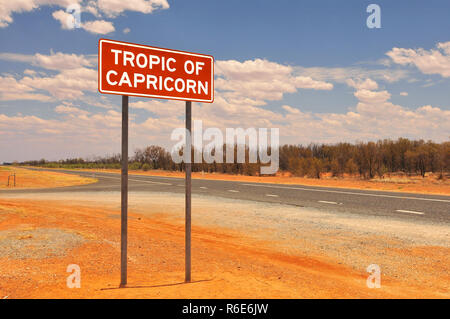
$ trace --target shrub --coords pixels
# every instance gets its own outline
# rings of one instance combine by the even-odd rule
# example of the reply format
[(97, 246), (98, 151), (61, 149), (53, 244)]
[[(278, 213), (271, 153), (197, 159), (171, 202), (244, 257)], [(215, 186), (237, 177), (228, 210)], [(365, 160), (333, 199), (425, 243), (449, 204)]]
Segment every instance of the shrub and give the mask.
[(130, 170), (137, 170), (141, 169), (141, 164), (138, 162), (134, 162), (130, 164), (129, 167)]

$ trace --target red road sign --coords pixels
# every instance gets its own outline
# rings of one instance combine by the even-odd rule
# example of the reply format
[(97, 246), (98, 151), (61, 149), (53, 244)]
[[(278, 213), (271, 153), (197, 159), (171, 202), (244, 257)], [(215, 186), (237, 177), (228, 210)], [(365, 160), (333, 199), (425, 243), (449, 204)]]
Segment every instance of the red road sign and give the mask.
[(214, 99), (214, 60), (213, 56), (160, 48), (105, 39), (99, 39), (98, 88), (100, 93), (105, 93), (167, 99), (194, 101), (212, 103)]

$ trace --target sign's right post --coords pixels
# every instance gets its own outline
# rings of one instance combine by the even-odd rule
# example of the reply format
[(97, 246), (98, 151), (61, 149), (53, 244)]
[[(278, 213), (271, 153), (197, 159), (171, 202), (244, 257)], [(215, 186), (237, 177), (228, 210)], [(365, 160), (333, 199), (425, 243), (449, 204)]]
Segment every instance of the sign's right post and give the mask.
[(185, 223), (185, 282), (191, 282), (191, 164), (191, 141), (192, 143), (191, 134), (192, 103), (191, 101), (186, 101), (186, 148), (185, 150), (190, 158), (187, 161), (185, 156)]

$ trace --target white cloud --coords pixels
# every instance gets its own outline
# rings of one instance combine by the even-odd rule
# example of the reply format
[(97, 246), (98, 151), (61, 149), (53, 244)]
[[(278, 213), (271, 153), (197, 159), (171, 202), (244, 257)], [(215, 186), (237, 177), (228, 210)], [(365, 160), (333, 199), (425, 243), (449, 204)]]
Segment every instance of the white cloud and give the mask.
[(53, 5), (65, 8), (71, 4), (79, 3), (83, 0), (3, 0), (0, 5), (0, 27), (6, 27), (13, 22), (12, 14), (17, 13), (28, 12), (36, 9), (42, 6), (49, 5)]
[(126, 34), (127, 34), (132, 30), (129, 28), (125, 28), (124, 30), (123, 28), (123, 33)]
[(261, 59), (257, 59), (253, 60), (249, 60), (242, 62), (234, 60), (216, 61), (215, 66), (215, 74), (217, 75), (226, 77), (227, 79), (239, 81), (255, 81), (253, 80), (268, 81), (274, 79), (282, 79), (291, 74), (293, 70), (292, 67)]
[[(428, 105), (414, 110), (389, 102), (390, 93), (386, 91), (377, 92), (364, 89), (359, 89), (357, 84), (355, 95), (359, 100), (354, 110), (346, 113), (305, 113), (298, 109), (287, 106), (282, 106), (287, 112), (280, 124), (280, 135), (284, 137), (284, 142), (293, 143), (308, 143), (312, 142), (327, 143), (333, 143), (345, 141), (352, 142), (359, 140), (375, 140), (387, 138), (394, 139), (400, 137), (405, 137), (413, 139), (429, 139), (440, 142), (446, 140), (450, 134), (450, 128), (447, 124), (450, 120), (450, 111)], [(302, 132), (301, 136), (297, 132)]]
[(23, 54), (15, 53), (8, 53), (2, 52), (4, 53), (0, 53), (0, 59), (2, 60), (18, 62), (29, 63), (33, 62), (34, 56), (32, 55)]
[[(389, 102), (390, 93), (386, 91), (377, 92), (364, 89), (359, 89), (357, 84), (357, 90), (354, 95), (359, 99), (355, 109), (346, 113), (305, 113), (291, 107), (282, 106), (287, 112), (280, 126), (280, 134), (284, 136), (285, 142), (294, 143), (308, 143), (312, 142), (327, 143), (333, 143), (345, 141), (351, 142), (383, 139), (387, 138), (394, 139), (401, 137), (405, 137), (413, 139), (429, 139), (439, 142), (446, 141), (450, 133), (450, 128), (447, 124), (450, 120), (450, 111), (428, 105), (414, 110)], [(297, 132), (302, 132), (301, 137)]]
[[(419, 139), (432, 139), (436, 141), (444, 141), (450, 134), (450, 128), (446, 124), (450, 119), (450, 111), (436, 107), (426, 106), (414, 110), (403, 106), (393, 104), (389, 100), (391, 94), (386, 91), (372, 91), (365, 89), (359, 89), (355, 93), (359, 100), (354, 110), (343, 113), (324, 113), (302, 112), (300, 107), (289, 105), (280, 106), (284, 112), (268, 110), (258, 106), (246, 104), (236, 104), (227, 99), (219, 91), (213, 105), (207, 104), (193, 103), (193, 119), (202, 119), (204, 127), (217, 127), (223, 130), (227, 127), (279, 127), (282, 143), (304, 143), (317, 142), (332, 143), (344, 141), (354, 142), (360, 140), (375, 140), (379, 139), (405, 137)], [(140, 125), (136, 126), (140, 133), (159, 137), (151, 141), (167, 146), (172, 145), (169, 139), (171, 130), (175, 127), (183, 127), (183, 103), (176, 101), (162, 101), (147, 100), (130, 103), (131, 107), (135, 109), (144, 109), (150, 111), (153, 115)]]
[(377, 82), (374, 81), (368, 78), (369, 79), (363, 80), (365, 81), (360, 80), (348, 79), (347, 82), (348, 85), (358, 90), (363, 90), (361, 89), (370, 90), (376, 90), (378, 89), (378, 85)]
[(113, 103), (109, 101), (108, 97), (106, 95), (102, 95), (99, 97), (98, 95), (94, 96), (85, 95), (78, 98), (78, 100), (90, 106), (93, 106), (98, 107), (104, 109), (120, 109), (120, 107), (117, 103)]
[[(167, 0), (100, 0), (96, 1), (70, 0), (2, 0), (0, 6), (0, 27), (6, 27), (13, 22), (13, 14), (18, 13), (29, 12), (44, 6), (56, 6), (62, 8), (62, 10), (58, 10), (52, 13), (53, 18), (59, 21), (63, 29), (72, 29), (73, 16), (65, 11), (70, 5), (78, 4), (81, 5), (81, 11), (88, 12), (98, 18), (103, 14), (111, 18), (115, 17), (120, 14), (126, 11), (131, 11), (140, 12), (145, 14), (149, 14), (157, 10), (169, 9), (169, 4)], [(101, 34), (106, 34), (115, 30), (111, 22), (103, 20), (97, 20), (95, 21), (89, 21), (84, 23), (84, 29), (92, 33)]]
[(437, 43), (437, 49), (426, 50), (422, 48), (416, 49), (394, 48), (390, 51), (386, 53), (392, 60), (394, 62), (401, 65), (415, 65), (423, 74), (438, 74), (444, 77), (450, 77), (450, 42)]
[(34, 55), (30, 55), (11, 53), (0, 53), (0, 59), (2, 60), (27, 63), (40, 67), (51, 70), (58, 70), (73, 69), (92, 66), (92, 62), (86, 56), (82, 55), (71, 54), (67, 54), (59, 52), (55, 53), (51, 52), (50, 56), (38, 53)]
[(20, 80), (20, 82), (32, 88), (47, 91), (55, 97), (62, 100), (67, 99), (75, 99), (80, 98), (84, 95), (84, 91), (96, 92), (97, 88), (97, 71), (93, 69), (83, 68), (73, 69), (63, 70), (55, 76), (35, 77), (25, 77)]
[(69, 114), (74, 116), (81, 115), (87, 115), (91, 113), (89, 112), (73, 106), (72, 104), (66, 103), (61, 104), (63, 105), (59, 105), (55, 107), (55, 112), (61, 114)]
[(450, 55), (450, 41), (442, 43), (438, 43), (437, 46), (438, 48), (443, 50), (447, 55)]
[(292, 106), (286, 105), (284, 105), (281, 107), (289, 113), (294, 114), (299, 114), (302, 112), (299, 109), (291, 107)]
[(3, 77), (0, 76), (0, 92), (6, 92), (10, 91), (25, 92), (34, 90), (30, 87), (24, 84), (18, 82), (15, 78), (11, 76), (7, 76)]
[(37, 74), (37, 72), (33, 70), (27, 69), (22, 72), (26, 75), (33, 76)]
[(42, 72), (38, 73), (32, 70), (25, 70), (23, 79), (17, 80), (12, 77), (8, 78), (10, 82), (15, 81), (16, 85), (8, 84), (11, 88), (10, 92), (4, 92), (1, 97), (3, 100), (24, 99), (31, 99), (35, 96), (37, 100), (49, 100), (52, 98), (45, 95), (27, 95), (22, 96), (14, 92), (20, 92), (20, 89), (13, 90), (12, 88), (19, 86), (28, 88), (28, 91), (43, 90), (48, 92), (54, 97), (58, 99), (78, 99), (83, 97), (85, 91), (94, 92), (97, 90), (97, 70), (89, 68), (93, 64), (85, 55), (67, 54), (59, 52), (53, 53), (49, 55), (37, 54), (28, 56), (12, 54), (0, 54), (0, 59), (6, 59), (12, 61), (28, 61), (31, 65), (41, 67), (45, 69), (59, 71), (57, 75), (48, 75)]
[(92, 0), (93, 1), (89, 1), (85, 7), (84, 6), (83, 11), (88, 12), (98, 18), (99, 17), (101, 17), (101, 15), (98, 9), (96, 1)]
[(243, 61), (241, 62), (234, 60), (220, 61), (216, 61), (215, 66), (215, 73), (217, 77), (215, 84), (216, 89), (222, 92), (222, 97), (233, 103), (247, 103), (253, 105), (263, 105), (269, 100), (278, 100), (282, 99), (285, 93), (293, 93), (300, 89), (329, 90), (333, 88), (333, 84), (322, 81), (318, 81), (309, 76), (294, 76), (292, 67), (261, 59)]
[(74, 19), (73, 15), (62, 10), (58, 10), (54, 12), (53, 11), (52, 15), (54, 19), (59, 21), (61, 25), (61, 28), (64, 29), (68, 30), (73, 29), (74, 25)]
[(113, 23), (108, 21), (102, 20), (94, 20), (96, 21), (92, 21), (84, 22), (82, 24), (82, 28), (89, 32), (97, 34), (107, 34), (115, 31), (115, 29)]
[(309, 76), (317, 80), (326, 81), (331, 81), (339, 83), (347, 83), (348, 79), (365, 79), (369, 78), (378, 81), (384, 81), (390, 83), (396, 82), (409, 77), (409, 70), (387, 68), (385, 69), (369, 69), (358, 67), (306, 67), (296, 66), (294, 69), (294, 74), (300, 74), (304, 76)]
[(356, 98), (360, 101), (364, 103), (372, 104), (383, 103), (390, 99), (391, 95), (390, 93), (385, 90), (383, 91), (373, 91), (365, 89), (357, 90), (354, 94)]
[(111, 154), (120, 150), (120, 139), (121, 113), (112, 110), (102, 113), (88, 115), (75, 107), (70, 111), (68, 107), (63, 105), (67, 110), (60, 109), (64, 113), (59, 113), (59, 119), (46, 119), (32, 115), (24, 115), (8, 116), (0, 113), (0, 131), (5, 138), (0, 139), (0, 148), (5, 151), (2, 155), (2, 161), (15, 160), (34, 159), (43, 157), (57, 159), (69, 157), (89, 156), (95, 154)]
[(46, 69), (53, 70), (59, 70), (78, 69), (84, 67), (92, 66), (90, 62), (84, 55), (68, 54), (57, 52), (49, 55), (45, 55), (37, 53), (34, 57), (32, 64)]
[[(115, 31), (113, 23), (109, 21), (101, 20), (96, 20), (92, 21), (82, 21), (81, 28), (91, 33), (98, 34), (107, 34)], [(73, 29), (73, 15), (62, 10), (57, 11), (53, 12), (52, 16), (61, 23), (61, 27), (68, 30)]]
[(400, 92), (400, 96), (408, 96), (408, 93), (406, 92)]
[[(315, 142), (332, 143), (345, 141), (352, 142), (359, 140), (376, 140), (386, 138), (394, 139), (400, 137), (406, 137), (414, 139), (430, 139), (440, 142), (446, 140), (450, 133), (450, 129), (447, 124), (450, 119), (450, 112), (436, 107), (426, 106), (413, 110), (387, 102), (376, 105), (376, 107), (372, 104), (358, 103), (356, 110), (342, 114), (336, 113), (305, 113), (301, 112), (296, 114), (290, 113), (286, 114), (286, 124), (280, 127), (280, 133), (284, 138), (284, 142), (295, 143), (306, 143)], [(297, 132), (302, 132), (301, 136)]]
[(174, 118), (179, 117), (183, 110), (183, 102), (168, 100), (170, 101), (164, 101), (149, 99), (150, 100), (131, 102), (130, 104), (131, 108), (139, 109), (143, 109), (161, 117), (167, 117)]
[(42, 94), (37, 93), (15, 92), (0, 92), (0, 100), (3, 101), (11, 101), (16, 100), (14, 101), (27, 100), (31, 101), (48, 102), (53, 101), (52, 97)]
[(169, 9), (169, 4), (167, 0), (125, 0), (127, 1), (119, 0), (98, 0), (97, 4), (99, 9), (107, 15), (111, 17), (115, 17), (125, 11), (135, 11), (147, 14), (151, 13), (158, 9)]
[(32, 100), (44, 102), (51, 101), (52, 99), (51, 97), (40, 93), (36, 93), (34, 88), (17, 80), (11, 76), (6, 76), (4, 77), (0, 76), (0, 100), (4, 101), (19, 100)]
[[(387, 90), (380, 90), (376, 81), (362, 73), (342, 72), (341, 82), (355, 88), (354, 96), (359, 100), (352, 110), (345, 113), (304, 113), (297, 104), (282, 105), (280, 111), (263, 107), (267, 101), (282, 99), (285, 93), (295, 92), (299, 89), (311, 89), (330, 90), (333, 86), (317, 73), (318, 78), (306, 71), (302, 73), (297, 68), (260, 59), (241, 61), (216, 61), (217, 80), (216, 85), (217, 90), (214, 104), (193, 103), (193, 118), (203, 120), (204, 127), (276, 127), (280, 128), (282, 143), (337, 142), (401, 137), (432, 139), (440, 142), (449, 136), (450, 111), (427, 105), (415, 110), (389, 102), (391, 95)], [(24, 62), (47, 69), (59, 71), (56, 75), (42, 75), (30, 71), (21, 79), (8, 75), (0, 76), (0, 84), (5, 88), (0, 94), (2, 100), (22, 99), (49, 100), (62, 100), (54, 109), (57, 119), (48, 120), (34, 116), (24, 115), (11, 116), (0, 115), (0, 129), (2, 133), (9, 130), (9, 143), (2, 142), (6, 148), (13, 143), (24, 149), (28, 146), (58, 157), (75, 156), (85, 156), (87, 151), (91, 154), (104, 154), (119, 150), (119, 143), (112, 142), (120, 140), (120, 114), (118, 106), (86, 94), (97, 90), (97, 71), (93, 69), (95, 56), (75, 55), (53, 52), (49, 55), (27, 55), (0, 54), (0, 58)], [(130, 131), (131, 147), (139, 147), (153, 143), (168, 147), (173, 144), (169, 139), (172, 129), (184, 126), (184, 103), (179, 101), (142, 100), (133, 98), (130, 107), (151, 112), (146, 120), (138, 123), (132, 118)], [(104, 108), (113, 108), (99, 113), (89, 112), (66, 101), (74, 100)], [(49, 156), (32, 154), (33, 158)], [(47, 145), (54, 141), (52, 150)]]
[[(193, 118), (203, 120), (204, 129), (208, 127), (217, 127), (223, 130), (226, 127), (279, 127), (281, 136), (281, 143), (307, 143), (314, 142), (332, 143), (345, 141), (352, 142), (359, 140), (373, 140), (387, 138), (394, 139), (400, 137), (431, 139), (439, 142), (446, 140), (450, 133), (450, 128), (447, 124), (450, 120), (450, 111), (427, 105), (414, 110), (387, 102), (375, 104), (359, 102), (354, 111), (343, 113), (320, 113), (302, 112), (300, 108), (287, 105), (283, 105), (284, 114), (254, 106), (230, 105), (220, 95), (214, 105), (193, 103)], [(15, 156), (9, 160), (35, 159), (43, 157), (55, 159), (76, 156), (101, 155), (120, 151), (120, 136), (121, 114), (114, 110), (93, 114), (66, 102), (56, 107), (57, 119), (46, 119), (35, 116), (25, 115), (8, 116), (0, 113), (0, 130), (6, 138), (0, 140), (0, 148), (7, 151), (8, 156)], [(130, 144), (132, 148), (141, 147), (152, 143), (170, 147), (175, 143), (169, 140), (171, 131), (177, 127), (184, 127), (184, 104), (179, 101), (168, 101), (146, 100), (129, 104), (134, 109), (146, 109), (158, 115), (139, 123), (132, 119), (130, 125)], [(19, 153), (11, 148), (12, 144), (17, 149), (24, 150)]]
[(294, 83), (297, 89), (298, 88), (304, 89), (325, 90), (332, 90), (333, 88), (333, 84), (322, 81), (313, 80), (311, 77), (307, 76), (299, 76), (294, 78)]

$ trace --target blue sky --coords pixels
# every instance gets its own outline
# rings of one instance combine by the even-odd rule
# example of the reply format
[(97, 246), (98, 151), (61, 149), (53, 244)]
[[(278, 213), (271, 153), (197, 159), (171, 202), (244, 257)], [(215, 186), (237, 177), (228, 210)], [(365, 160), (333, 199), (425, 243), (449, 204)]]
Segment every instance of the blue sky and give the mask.
[[(280, 127), (281, 142), (296, 143), (350, 141), (405, 137), (420, 139), (448, 140), (450, 133), (450, 19), (450, 1), (361, 1), (357, 0), (279, 1), (253, 0), (246, 1), (186, 0), (129, 0), (118, 6), (111, 0), (88, 1), (76, 0), (24, 0), (22, 4), (6, 1), (0, 15), (0, 137), (0, 161), (102, 155), (119, 151), (120, 121), (120, 99), (116, 96), (100, 95), (96, 90), (96, 59), (98, 38), (107, 38), (214, 55), (216, 62), (216, 100), (213, 105), (194, 105), (194, 118), (202, 119), (207, 126), (228, 127)], [(183, 104), (179, 102), (132, 98), (131, 150), (153, 143), (171, 147), (170, 134), (174, 127), (183, 127)], [(68, 4), (80, 3), (82, 28), (66, 29), (65, 12)], [(372, 2), (381, 7), (381, 29), (368, 29), (366, 8)]]

